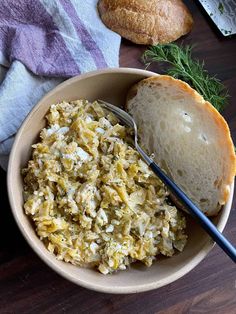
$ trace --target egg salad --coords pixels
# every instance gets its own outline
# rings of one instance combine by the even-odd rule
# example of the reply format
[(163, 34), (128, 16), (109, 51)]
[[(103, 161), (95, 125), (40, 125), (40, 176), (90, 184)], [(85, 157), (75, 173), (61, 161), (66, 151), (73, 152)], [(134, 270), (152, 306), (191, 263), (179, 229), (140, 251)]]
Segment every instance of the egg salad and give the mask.
[(30, 216), (34, 223), (37, 234), (49, 251), (59, 259), (79, 266), (94, 267), (104, 274), (108, 274), (118, 270), (124, 270), (137, 260), (150, 267), (159, 254), (171, 256), (177, 251), (182, 251), (186, 243), (185, 218), (169, 200), (167, 189), (149, 168), (132, 145), (132, 130), (121, 124), (113, 114), (103, 109), (98, 102), (91, 103), (85, 100), (78, 100), (51, 105), (46, 117), (47, 125), (40, 133), (40, 139), (38, 143), (33, 145), (32, 157), (26, 168), (22, 170), (24, 181), (25, 213)]

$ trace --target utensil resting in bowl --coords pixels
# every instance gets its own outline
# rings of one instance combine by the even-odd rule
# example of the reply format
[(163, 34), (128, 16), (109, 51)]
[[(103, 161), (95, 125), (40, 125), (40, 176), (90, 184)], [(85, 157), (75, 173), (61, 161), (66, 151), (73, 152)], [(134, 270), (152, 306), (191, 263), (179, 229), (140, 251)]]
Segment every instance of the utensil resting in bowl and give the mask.
[(134, 143), (135, 147), (139, 153), (148, 165), (153, 171), (168, 188), (186, 208), (190, 214), (202, 227), (211, 237), (223, 250), (236, 264), (236, 250), (234, 247), (223, 235), (207, 217), (191, 200), (160, 168), (143, 150), (138, 143), (138, 135), (137, 126), (133, 118), (125, 111), (118, 107), (104, 101), (99, 100), (100, 105), (106, 109), (110, 111), (118, 117), (121, 122), (130, 127), (134, 129)]

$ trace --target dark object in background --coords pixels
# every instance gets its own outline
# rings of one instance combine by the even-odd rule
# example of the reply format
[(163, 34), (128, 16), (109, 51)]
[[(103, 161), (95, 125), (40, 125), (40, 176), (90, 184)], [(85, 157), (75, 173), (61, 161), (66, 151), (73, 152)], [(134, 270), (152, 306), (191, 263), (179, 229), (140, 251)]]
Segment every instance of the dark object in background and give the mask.
[(223, 35), (224, 36), (229, 36), (235, 34), (236, 34), (236, 0), (226, 0), (222, 1), (216, 0), (199, 0), (199, 1), (207, 13), (215, 24), (219, 30)]

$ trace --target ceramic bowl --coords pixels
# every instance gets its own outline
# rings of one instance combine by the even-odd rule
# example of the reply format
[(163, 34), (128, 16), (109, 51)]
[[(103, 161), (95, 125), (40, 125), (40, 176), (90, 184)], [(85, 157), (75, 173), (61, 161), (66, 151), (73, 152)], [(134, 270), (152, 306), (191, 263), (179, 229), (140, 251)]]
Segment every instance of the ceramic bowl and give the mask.
[[(117, 105), (122, 105), (124, 103), (128, 89), (135, 83), (143, 79), (157, 74), (143, 70), (124, 68), (117, 68), (92, 72), (75, 77), (64, 82), (48, 93), (33, 109), (27, 117), (18, 132), (11, 152), (8, 170), (8, 190), (10, 203), (14, 217), (23, 235), (32, 248), (45, 263), (55, 271), (67, 279), (81, 286), (101, 292), (112, 293), (135, 293), (155, 289), (173, 282), (193, 269), (209, 252), (213, 246), (213, 242), (207, 234), (189, 216), (187, 219), (187, 230), (189, 238), (186, 246), (183, 252), (175, 255), (171, 258), (157, 258), (157, 261), (149, 268), (135, 262), (128, 270), (118, 272), (111, 275), (103, 275), (93, 269), (82, 268), (57, 260), (55, 256), (48, 251), (36, 235), (34, 228), (28, 216), (25, 215), (23, 209), (23, 183), (21, 173), (21, 169), (25, 167), (31, 155), (31, 145), (37, 141), (39, 132), (45, 125), (45, 121), (44, 117), (51, 104), (66, 100), (68, 101), (83, 98), (90, 100), (102, 99)], [(233, 187), (232, 185), (230, 198), (214, 221), (220, 231), (224, 229), (230, 212), (233, 194)]]

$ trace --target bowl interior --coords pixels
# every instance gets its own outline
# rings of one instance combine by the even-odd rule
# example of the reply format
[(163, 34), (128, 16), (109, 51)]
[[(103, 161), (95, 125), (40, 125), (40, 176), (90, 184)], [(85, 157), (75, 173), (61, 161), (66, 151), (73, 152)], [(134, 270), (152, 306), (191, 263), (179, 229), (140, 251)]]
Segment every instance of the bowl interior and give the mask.
[[(37, 237), (29, 219), (23, 212), (23, 199), (22, 195), (23, 185), (21, 173), (21, 169), (26, 165), (31, 153), (31, 145), (36, 142), (40, 131), (45, 126), (45, 121), (44, 117), (48, 109), (51, 104), (65, 100), (73, 100), (83, 98), (90, 100), (102, 99), (111, 103), (122, 106), (124, 103), (127, 91), (133, 84), (142, 79), (156, 74), (151, 72), (134, 69), (124, 69), (120, 68), (94, 72), (71, 79), (61, 84), (45, 96), (32, 111), (23, 124), (17, 135), (11, 154), (8, 171), (8, 186), (9, 198), (14, 216), (18, 225), (26, 239), (35, 251), (49, 266), (68, 279), (78, 284), (88, 288), (100, 291), (114, 293), (131, 293), (154, 289), (174, 281), (188, 272), (198, 264), (210, 250), (213, 246), (213, 242), (205, 232), (189, 217), (187, 220), (187, 230), (189, 238), (185, 250), (171, 258), (159, 258), (152, 267), (148, 268), (138, 263), (131, 266), (129, 270), (105, 276), (91, 269), (80, 268), (57, 260), (52, 254), (48, 252), (41, 241)], [(222, 232), (228, 218), (232, 201), (233, 187), (232, 187), (230, 200), (214, 221)]]

